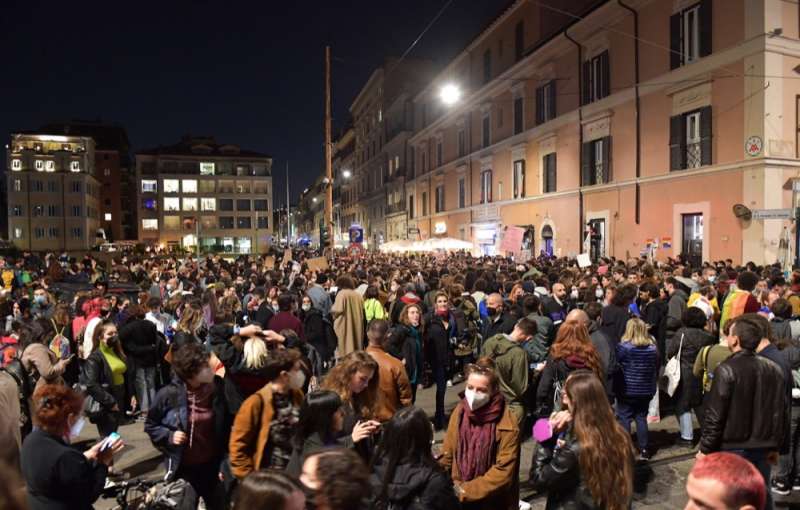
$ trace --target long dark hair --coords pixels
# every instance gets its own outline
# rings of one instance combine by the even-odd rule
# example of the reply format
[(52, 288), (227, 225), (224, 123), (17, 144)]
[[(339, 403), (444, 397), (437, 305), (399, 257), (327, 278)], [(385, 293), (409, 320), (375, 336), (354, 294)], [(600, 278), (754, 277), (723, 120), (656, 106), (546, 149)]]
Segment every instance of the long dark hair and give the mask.
[(251, 509), (264, 508), (285, 508), (286, 503), (293, 494), (301, 490), (297, 481), (284, 472), (273, 470), (265, 470), (263, 471), (254, 471), (244, 478), (237, 488), (235, 499), (235, 508)]
[(321, 390), (309, 393), (304, 400), (300, 410), (296, 433), (294, 437), (294, 447), (302, 451), (303, 442), (312, 434), (317, 433), (325, 444), (331, 443), (334, 436), (332, 429), (333, 416), (342, 407), (342, 400), (336, 392), (331, 390)]
[(440, 469), (431, 452), (431, 446), (433, 438), (433, 430), (426, 412), (419, 407), (409, 406), (398, 411), (389, 422), (384, 425), (381, 440), (373, 456), (373, 466), (379, 462), (386, 462), (386, 468), (378, 497), (379, 507), (385, 507), (387, 503), (387, 486), (392, 482), (398, 465), (403, 464), (409, 464), (419, 466), (425, 466), (435, 469)]

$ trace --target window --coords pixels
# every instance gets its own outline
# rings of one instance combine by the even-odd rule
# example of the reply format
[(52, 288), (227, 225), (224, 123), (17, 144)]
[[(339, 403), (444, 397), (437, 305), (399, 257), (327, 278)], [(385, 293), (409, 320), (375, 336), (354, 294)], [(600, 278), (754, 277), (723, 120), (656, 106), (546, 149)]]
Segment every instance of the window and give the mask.
[(610, 91), (609, 72), (609, 54), (607, 50), (583, 63), (583, 104), (587, 104), (601, 99), (609, 95)]
[(157, 180), (141, 180), (141, 191), (144, 193), (153, 193), (157, 192)]
[(424, 146), (420, 151), (421, 163), (420, 167), (422, 172), (424, 173), (427, 169), (426, 158), (426, 152)]
[(233, 229), (234, 227), (234, 218), (232, 217), (227, 216), (223, 217), (219, 217), (219, 228), (222, 229)]
[(42, 192), (44, 188), (43, 187), (43, 182), (39, 180), (34, 180), (32, 181), (31, 182), (31, 190), (35, 192)]
[(251, 216), (240, 216), (238, 217), (237, 218), (237, 228), (240, 229), (248, 229), (252, 228)]
[(443, 145), (442, 140), (437, 140), (436, 147), (437, 167), (438, 167), (442, 166), (443, 162)]
[(142, 207), (147, 210), (152, 211), (156, 211), (157, 209), (157, 200), (154, 198), (144, 198), (142, 201)]
[(112, 221), (112, 214), (110, 213), (105, 213), (104, 216), (104, 221)]
[(198, 207), (198, 202), (197, 198), (182, 198), (182, 211), (197, 211)]
[(465, 178), (461, 177), (458, 181), (458, 206), (460, 209), (466, 207), (465, 200), (466, 196), (465, 183)]
[(491, 80), (492, 76), (491, 48), (484, 51), (483, 60), (483, 84), (487, 83)]
[(45, 171), (50, 173), (55, 172), (55, 162), (51, 160), (49, 160), (45, 162)]
[(58, 191), (58, 183), (54, 181), (48, 181), (47, 184), (47, 191), (53, 193)]
[(251, 201), (248, 199), (238, 199), (236, 202), (236, 207), (238, 211), (250, 211), (251, 209)]
[(457, 143), (458, 157), (462, 157), (466, 155), (466, 149), (465, 130), (462, 128), (458, 130), (457, 137)]
[(77, 239), (79, 239), (83, 237), (83, 232), (81, 227), (72, 227), (71, 230), (71, 237)]
[(671, 117), (670, 128), (670, 170), (676, 170), (689, 169), (712, 164), (712, 121), (711, 106), (707, 106), (698, 110)]
[(435, 189), (435, 212), (439, 213), (445, 211), (445, 202), (444, 185), (438, 185)]
[(492, 172), (489, 168), (488, 170), (484, 170), (481, 174), (481, 203), (490, 203), (492, 200)]
[(400, 166), (399, 164), (400, 162), (399, 155), (395, 155), (395, 161), (394, 168), (395, 166), (395, 171), (398, 171)]
[(513, 198), (524, 198), (525, 180), (525, 160), (517, 160), (513, 162)]
[(18, 227), (15, 227), (14, 230), (14, 238), (17, 239), (22, 239), (23, 235), (23, 233), (22, 228)]
[(487, 112), (482, 119), (482, 147), (485, 148), (489, 147), (491, 145), (490, 120), (490, 116)]
[(388, 168), (389, 173), (390, 175), (393, 173), (394, 167), (393, 159), (389, 159)]
[(60, 233), (58, 228), (54, 227), (49, 227), (48, 230), (48, 237), (51, 238), (58, 238)]
[(40, 172), (44, 170), (44, 161), (40, 160), (35, 160), (35, 169)]
[(162, 185), (163, 183), (163, 193), (179, 193), (179, 180), (175, 179), (164, 179)]
[(268, 229), (269, 227), (269, 220), (268, 216), (258, 216), (257, 227), (259, 229)]
[(216, 216), (201, 216), (201, 226), (204, 230), (213, 229), (218, 229), (218, 221)]
[(408, 198), (408, 215), (410, 219), (414, 219), (414, 196), (412, 193)]
[(11, 162), (11, 167), (12, 171), (21, 171), (22, 167), (22, 163), (20, 159), (13, 159)]
[(22, 207), (18, 205), (13, 205), (10, 210), (10, 214), (11, 216), (15, 216), (17, 217), (22, 216)]
[(711, 54), (712, 46), (712, 29), (711, 0), (702, 0), (701, 2), (694, 4), (671, 16), (670, 21), (670, 68), (673, 69), (694, 62), (700, 58)]
[(74, 193), (82, 193), (83, 188), (82, 183), (81, 181), (72, 181), (71, 184), (71, 191)]
[(212, 198), (202, 198), (200, 203), (202, 211), (216, 211), (216, 199)]
[(247, 176), (251, 175), (249, 165), (237, 165), (236, 168), (236, 175), (239, 176)]
[(581, 162), (582, 167), (581, 180), (581, 186), (603, 184), (610, 182), (611, 175), (610, 170), (610, 163), (611, 137), (607, 137), (583, 143)]
[(193, 193), (191, 194), (197, 193), (198, 186), (197, 185), (197, 180), (192, 179), (190, 180), (184, 179), (182, 182), (182, 189), (183, 193)]
[(540, 87), (536, 88), (536, 121), (537, 125), (553, 119), (556, 117), (556, 84), (555, 80), (551, 80)]
[(109, 177), (111, 174), (111, 170), (109, 168), (105, 168), (104, 171), (104, 176)]
[(36, 239), (40, 239), (44, 237), (45, 233), (45, 231), (43, 227), (35, 227), (34, 230), (34, 236)]
[(199, 180), (199, 193), (214, 193), (216, 188), (216, 184), (214, 180)]
[(218, 199), (218, 206), (220, 211), (233, 211), (233, 199)]
[(164, 211), (176, 211), (180, 210), (180, 199), (176, 197), (164, 197)]
[(423, 217), (428, 215), (428, 207), (427, 192), (423, 192), (421, 196), (422, 203), (421, 205), (422, 211), (422, 215)]
[(157, 231), (158, 229), (158, 219), (143, 219), (142, 222), (142, 229), (145, 231)]
[(557, 180), (556, 171), (556, 153), (555, 152), (544, 155), (543, 159), (543, 192), (546, 193), (555, 192), (557, 188), (556, 187)]
[(211, 162), (201, 162), (200, 165), (200, 175), (215, 175), (215, 163)]
[(515, 27), (515, 61), (518, 61), (522, 59), (524, 55), (524, 21), (519, 21)]
[(48, 205), (47, 208), (47, 216), (50, 217), (55, 217), (60, 216), (60, 209), (58, 206), (54, 205)]
[(257, 199), (253, 201), (253, 209), (256, 211), (267, 211), (268, 209), (268, 201), (265, 199)]
[(72, 208), (72, 216), (75, 217), (81, 217), (82, 215), (82, 207), (79, 205), (73, 205)]
[(236, 192), (241, 194), (242, 193), (250, 193), (250, 184), (249, 182), (237, 181), (236, 184)]
[(179, 230), (181, 225), (180, 216), (164, 216), (163, 221), (164, 219), (164, 228), (168, 230)]
[(81, 171), (81, 166), (79, 161), (72, 161), (71, 164), (70, 168), (72, 172), (76, 172), (76, 173)]
[(40, 205), (35, 205), (32, 210), (33, 214), (31, 214), (35, 217), (43, 216), (44, 214), (44, 206)]

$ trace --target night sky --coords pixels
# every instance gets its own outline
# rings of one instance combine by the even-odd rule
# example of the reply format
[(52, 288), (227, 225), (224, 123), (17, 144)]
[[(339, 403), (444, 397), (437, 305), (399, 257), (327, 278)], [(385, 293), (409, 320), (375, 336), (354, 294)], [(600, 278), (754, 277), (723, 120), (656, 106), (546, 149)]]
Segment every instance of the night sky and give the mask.
[[(285, 202), (284, 164), (289, 160), (292, 201), (322, 171), (323, 61), (325, 43), (331, 44), (334, 57), (332, 73), (334, 132), (346, 122), (350, 103), (384, 56), (400, 56), (447, 1), (439, 0), (328, 2), (227, 2), (163, 0), (159, 2), (46, 2), (13, 0), (4, 2), (0, 22), (0, 45), (4, 57), (0, 63), (0, 129), (3, 152), (11, 131), (34, 129), (47, 122), (86, 119), (121, 123), (127, 130), (134, 151), (177, 141), (183, 134), (212, 135), (222, 141), (273, 155), (274, 197), (278, 206)], [(408, 57), (429, 58), (443, 66), (509, 4), (509, 0), (455, 0), (411, 52)]]

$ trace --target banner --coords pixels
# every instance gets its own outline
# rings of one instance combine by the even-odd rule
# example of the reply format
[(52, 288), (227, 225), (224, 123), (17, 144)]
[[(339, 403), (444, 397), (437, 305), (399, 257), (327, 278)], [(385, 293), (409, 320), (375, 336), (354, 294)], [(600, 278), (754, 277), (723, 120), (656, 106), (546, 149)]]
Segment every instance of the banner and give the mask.
[(509, 226), (506, 230), (499, 249), (508, 253), (517, 253), (521, 251), (523, 237), (525, 232), (524, 228)]
[(312, 258), (307, 260), (308, 268), (315, 271), (325, 271), (329, 268), (328, 261), (326, 257), (318, 257)]

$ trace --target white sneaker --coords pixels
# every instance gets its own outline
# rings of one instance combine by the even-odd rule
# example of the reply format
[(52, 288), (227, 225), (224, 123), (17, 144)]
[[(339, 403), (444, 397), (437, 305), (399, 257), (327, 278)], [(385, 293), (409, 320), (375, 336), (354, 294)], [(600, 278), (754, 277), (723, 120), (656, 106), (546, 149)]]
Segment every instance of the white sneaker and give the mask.
[(520, 500), (519, 503), (519, 510), (531, 510), (532, 507), (530, 503)]
[(447, 380), (446, 385), (448, 387), (452, 387), (453, 385), (453, 384), (452, 380)]

